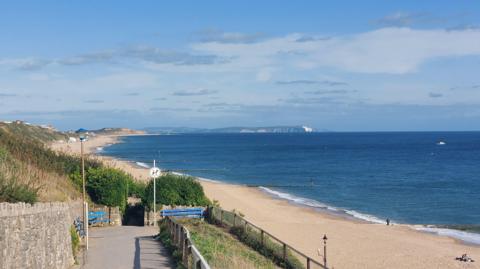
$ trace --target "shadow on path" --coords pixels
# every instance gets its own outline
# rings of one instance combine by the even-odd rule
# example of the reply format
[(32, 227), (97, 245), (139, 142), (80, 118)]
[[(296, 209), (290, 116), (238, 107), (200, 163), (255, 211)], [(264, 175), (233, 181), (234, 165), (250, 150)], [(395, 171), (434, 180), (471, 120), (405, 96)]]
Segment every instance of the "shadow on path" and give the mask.
[(156, 240), (151, 236), (143, 236), (135, 238), (135, 246), (134, 269), (143, 269), (174, 268), (174, 265), (167, 250), (160, 242)]

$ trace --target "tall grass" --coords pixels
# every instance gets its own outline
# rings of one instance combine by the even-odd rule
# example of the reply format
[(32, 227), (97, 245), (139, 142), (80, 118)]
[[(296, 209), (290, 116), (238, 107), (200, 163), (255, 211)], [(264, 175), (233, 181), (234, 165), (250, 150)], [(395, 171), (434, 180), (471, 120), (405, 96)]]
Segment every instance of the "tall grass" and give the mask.
[(194, 219), (177, 220), (190, 231), (191, 238), (195, 245), (211, 267), (220, 269), (221, 268), (276, 268), (275, 264), (270, 260), (255, 251), (238, 240), (227, 231), (219, 227), (207, 223), (201, 220)]
[[(22, 131), (7, 129), (0, 126), (0, 200), (8, 202), (17, 202), (22, 201), (32, 203), (39, 201), (63, 201), (73, 199), (80, 196), (79, 187), (75, 188), (68, 176), (80, 170), (80, 162), (79, 158), (57, 153), (46, 147), (38, 137), (49, 137), (48, 133), (43, 136), (38, 136), (41, 132), (33, 127), (27, 126), (22, 126)], [(100, 166), (99, 162), (88, 160), (87, 164), (91, 166)], [(27, 132), (28, 128), (34, 128), (32, 132)], [(13, 126), (21, 126), (18, 124), (9, 124)]]

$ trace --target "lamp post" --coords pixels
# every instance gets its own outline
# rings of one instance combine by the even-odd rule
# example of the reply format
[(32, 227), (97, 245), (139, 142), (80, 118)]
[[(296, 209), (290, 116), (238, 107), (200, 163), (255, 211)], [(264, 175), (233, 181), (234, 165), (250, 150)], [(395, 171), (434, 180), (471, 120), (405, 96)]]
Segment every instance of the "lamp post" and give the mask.
[(85, 170), (84, 149), (84, 142), (87, 138), (85, 134), (80, 134), (79, 137), (81, 144), (81, 166), (82, 178), (83, 198), (83, 225), (85, 234), (86, 242), (86, 248), (88, 251), (88, 216), (87, 218), (88, 210), (88, 205), (86, 201), (86, 189), (85, 174)]
[(326, 235), (326, 233), (323, 238), (324, 246), (324, 253), (323, 257), (324, 261), (324, 267), (327, 268), (327, 248), (326, 243), (327, 245), (327, 239), (328, 239)]
[(157, 161), (153, 160), (153, 166), (150, 170), (150, 176), (152, 177), (153, 181), (153, 221), (154, 223), (153, 225), (155, 228), (156, 224), (156, 178), (160, 176), (161, 175), (161, 171), (160, 169), (156, 167), (156, 162)]

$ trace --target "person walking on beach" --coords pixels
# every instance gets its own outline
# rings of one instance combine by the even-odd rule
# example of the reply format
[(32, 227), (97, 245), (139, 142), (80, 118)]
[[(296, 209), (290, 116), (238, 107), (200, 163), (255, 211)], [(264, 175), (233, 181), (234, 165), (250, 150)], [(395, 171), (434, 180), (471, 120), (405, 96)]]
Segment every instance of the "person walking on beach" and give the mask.
[(389, 226), (390, 225), (390, 221), (387, 217), (386, 221), (386, 225)]

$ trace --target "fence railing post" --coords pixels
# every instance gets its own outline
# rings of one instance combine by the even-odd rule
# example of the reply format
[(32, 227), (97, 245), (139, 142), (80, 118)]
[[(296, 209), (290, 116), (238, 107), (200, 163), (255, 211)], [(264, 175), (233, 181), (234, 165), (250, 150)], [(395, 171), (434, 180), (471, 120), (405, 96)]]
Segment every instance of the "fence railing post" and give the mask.
[(234, 213), (233, 222), (233, 227), (237, 226), (236, 225), (236, 213)]
[(261, 230), (261, 245), (264, 246), (264, 230)]
[(220, 221), (223, 225), (223, 211), (224, 210), (220, 209)]
[(182, 257), (183, 265), (188, 268), (188, 255), (187, 251), (188, 247), (188, 239), (186, 235), (184, 237), (182, 251)]
[(311, 258), (307, 257), (307, 269), (310, 269), (310, 259)]
[(284, 267), (287, 268), (287, 248), (285, 242), (283, 245), (283, 253)]

